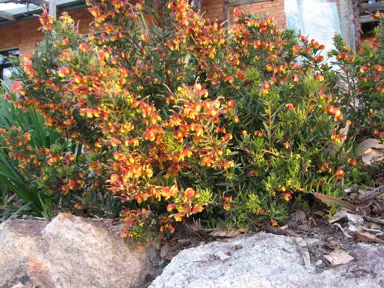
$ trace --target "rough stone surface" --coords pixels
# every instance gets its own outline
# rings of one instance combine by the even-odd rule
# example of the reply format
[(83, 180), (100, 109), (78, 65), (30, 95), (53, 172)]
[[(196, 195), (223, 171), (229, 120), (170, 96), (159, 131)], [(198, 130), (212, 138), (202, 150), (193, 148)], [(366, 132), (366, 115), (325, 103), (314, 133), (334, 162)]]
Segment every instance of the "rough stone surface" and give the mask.
[[(369, 288), (384, 287), (384, 247), (364, 244), (352, 245), (347, 252), (355, 259), (349, 263), (336, 267), (321, 269), (315, 266), (318, 259), (311, 259), (312, 265), (310, 270), (305, 269), (302, 256), (299, 249), (295, 243), (295, 239), (271, 234), (260, 233), (252, 236), (233, 239), (226, 242), (216, 242), (182, 251), (173, 259), (160, 276), (155, 279), (150, 288), (232, 288), (273, 288), (277, 287), (286, 288), (321, 288), (330, 287), (335, 288), (364, 287)], [(305, 239), (309, 246), (317, 241), (312, 239)], [(230, 257), (220, 257), (224, 254)]]
[(0, 225), (0, 288), (12, 287), (69, 288), (106, 287), (110, 288), (117, 287), (142, 287), (143, 280), (147, 276), (150, 266), (145, 253), (126, 243), (113, 233), (100, 221), (90, 220), (66, 214), (61, 214), (50, 222), (31, 220), (14, 220)]

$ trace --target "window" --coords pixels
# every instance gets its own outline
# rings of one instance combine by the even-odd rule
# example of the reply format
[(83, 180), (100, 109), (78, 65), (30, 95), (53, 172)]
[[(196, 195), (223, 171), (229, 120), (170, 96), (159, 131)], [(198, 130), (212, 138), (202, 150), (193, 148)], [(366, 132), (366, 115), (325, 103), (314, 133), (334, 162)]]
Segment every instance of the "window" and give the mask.
[[(13, 50), (4, 51), (0, 52), (0, 79), (6, 84), (4, 85), (10, 86), (11, 82), (10, 76), (11, 78), (12, 73), (16, 71), (15, 67), (12, 67), (11, 63), (8, 61), (8, 57), (12, 55), (17, 56), (19, 56), (19, 49), (11, 49)], [(1, 87), (1, 82), (0, 85)]]

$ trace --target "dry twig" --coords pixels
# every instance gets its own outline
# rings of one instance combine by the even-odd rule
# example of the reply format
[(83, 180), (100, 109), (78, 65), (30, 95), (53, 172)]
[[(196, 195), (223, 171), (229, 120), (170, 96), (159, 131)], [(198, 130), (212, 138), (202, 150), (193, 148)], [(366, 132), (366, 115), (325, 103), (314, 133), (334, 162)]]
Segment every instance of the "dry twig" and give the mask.
[(363, 219), (368, 222), (374, 223), (382, 225), (384, 225), (384, 219), (381, 219), (367, 216), (363, 216)]
[(365, 193), (359, 197), (359, 199), (362, 203), (363, 202), (369, 201), (374, 199), (380, 195), (384, 193), (384, 185), (383, 185)]
[(356, 235), (356, 240), (361, 242), (372, 243), (379, 243), (384, 244), (384, 240), (382, 240), (378, 238), (374, 235), (364, 232), (356, 232), (355, 237)]

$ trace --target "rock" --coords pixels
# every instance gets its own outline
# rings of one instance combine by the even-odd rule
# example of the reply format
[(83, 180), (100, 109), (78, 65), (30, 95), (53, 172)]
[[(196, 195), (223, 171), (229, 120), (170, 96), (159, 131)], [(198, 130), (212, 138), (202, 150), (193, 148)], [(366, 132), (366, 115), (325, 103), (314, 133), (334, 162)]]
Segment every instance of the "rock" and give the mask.
[[(308, 287), (315, 288), (368, 287), (372, 288), (383, 287), (384, 279), (384, 251), (378, 246), (363, 244), (356, 244), (348, 252), (355, 260), (347, 264), (336, 267), (330, 267), (326, 270), (316, 273), (305, 268), (302, 256), (294, 238), (263, 233), (259, 233), (252, 236), (235, 238), (225, 242), (216, 242), (182, 251), (176, 256), (172, 260), (159, 277), (151, 284), (150, 288), (231, 288), (252, 288), (256, 287), (265, 288), (295, 288)], [(231, 257), (223, 261), (217, 257), (211, 257), (222, 253), (226, 254), (230, 253)], [(311, 243), (310, 238), (304, 239), (307, 243)], [(240, 245), (243, 249), (234, 249)]]
[(86, 219), (68, 214), (60, 214), (50, 222), (34, 220), (13, 220), (0, 225), (0, 287), (4, 288), (13, 287), (30, 287), (51, 288), (61, 287), (65, 288), (78, 287), (86, 288), (91, 287), (142, 287), (143, 280), (148, 274), (150, 266), (144, 251), (140, 251), (122, 240), (108, 229), (101, 221)]

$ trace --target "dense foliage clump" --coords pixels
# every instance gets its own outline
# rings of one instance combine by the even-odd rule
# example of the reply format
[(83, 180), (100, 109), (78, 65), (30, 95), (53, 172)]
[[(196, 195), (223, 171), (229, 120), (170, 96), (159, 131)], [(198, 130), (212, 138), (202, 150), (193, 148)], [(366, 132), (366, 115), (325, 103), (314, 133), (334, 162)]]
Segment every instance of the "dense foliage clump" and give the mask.
[(365, 47), (363, 56), (356, 56), (339, 37), (335, 36), (336, 48), (329, 56), (335, 56), (339, 70), (333, 68), (324, 56), (324, 45), (288, 30), (280, 32), (270, 16), (252, 16), (235, 9), (233, 23), (229, 28), (205, 20), (182, 0), (166, 1), (141, 1), (134, 6), (125, 1), (103, 1), (93, 0), (88, 3), (94, 19), (95, 32), (85, 36), (78, 33), (75, 22), (65, 13), (55, 22), (46, 12), (40, 18), (45, 38), (31, 57), (24, 57), (14, 90), (18, 95), (17, 107), (36, 110), (44, 117), (46, 126), (54, 128), (67, 143), (46, 148), (31, 145), (30, 132), (15, 126), (2, 131), (7, 153), (16, 162), (22, 175), (46, 196), (52, 199), (53, 210), (120, 212), (126, 227), (122, 233), (142, 241), (148, 236), (159, 235), (163, 237), (174, 232), (176, 223), (195, 215), (212, 225), (247, 226), (262, 220), (282, 221), (286, 218), (290, 200), (295, 196), (310, 192), (316, 192), (339, 196), (347, 183), (361, 184), (365, 178), (355, 153), (356, 137), (365, 133), (383, 137), (383, 63), (381, 42)]

